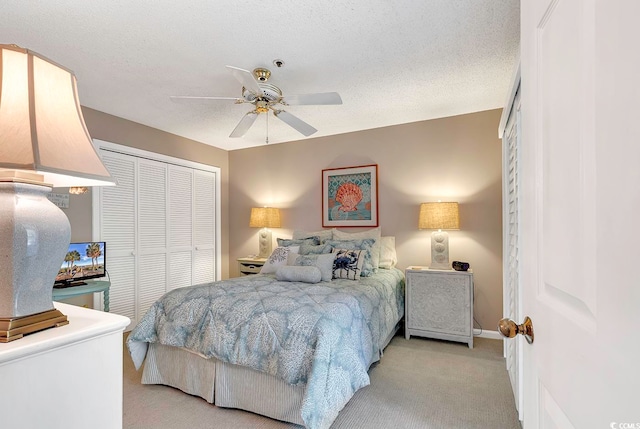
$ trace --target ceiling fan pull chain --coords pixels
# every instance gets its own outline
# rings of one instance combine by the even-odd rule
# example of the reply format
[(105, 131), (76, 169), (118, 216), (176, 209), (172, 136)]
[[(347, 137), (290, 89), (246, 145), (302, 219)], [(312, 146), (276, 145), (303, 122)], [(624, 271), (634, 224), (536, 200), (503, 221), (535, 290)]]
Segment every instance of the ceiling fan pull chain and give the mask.
[(268, 118), (269, 116), (267, 111), (266, 118), (266, 144), (270, 143), (269, 142), (268, 135)]

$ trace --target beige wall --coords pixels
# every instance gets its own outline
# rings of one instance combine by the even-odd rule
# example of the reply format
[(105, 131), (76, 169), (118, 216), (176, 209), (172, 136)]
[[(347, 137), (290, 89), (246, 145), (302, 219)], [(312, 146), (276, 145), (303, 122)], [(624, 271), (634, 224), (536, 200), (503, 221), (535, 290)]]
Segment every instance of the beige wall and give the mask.
[[(227, 151), (171, 134), (114, 116), (109, 115), (83, 106), (82, 110), (87, 127), (92, 138), (106, 141), (178, 158), (218, 167), (221, 171), (221, 216), (222, 278), (228, 278), (229, 256), (228, 197), (229, 168)], [(72, 241), (82, 241), (92, 239), (92, 213), (91, 192), (78, 196), (70, 195), (70, 208), (64, 210), (69, 218), (72, 228)], [(67, 188), (59, 192), (68, 192)]]
[(450, 232), (450, 259), (469, 262), (474, 271), (475, 285), (475, 317), (484, 329), (495, 330), (502, 311), (501, 143), (497, 135), (501, 109), (478, 113), (295, 142), (265, 146), (229, 152), (229, 242), (230, 276), (238, 275), (235, 258), (257, 253), (257, 230), (248, 227), (250, 207), (266, 205), (282, 208), (283, 228), (273, 230), (274, 237), (290, 237), (294, 229), (315, 230), (321, 228), (321, 169), (372, 164), (378, 164), (379, 198), (379, 221), (383, 234), (395, 236), (399, 261), (398, 267), (403, 269), (410, 265), (428, 265), (430, 260), (430, 231), (417, 230), (419, 203), (429, 201), (458, 201), (460, 205), (461, 230)]

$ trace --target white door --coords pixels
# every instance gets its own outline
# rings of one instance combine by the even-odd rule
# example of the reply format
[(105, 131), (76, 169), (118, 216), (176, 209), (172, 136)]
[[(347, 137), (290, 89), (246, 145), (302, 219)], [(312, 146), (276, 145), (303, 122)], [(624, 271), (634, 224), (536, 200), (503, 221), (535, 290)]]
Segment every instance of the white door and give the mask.
[(640, 263), (640, 30), (640, 2), (633, 0), (522, 0), (522, 97), (521, 254), (523, 311), (533, 319), (535, 342), (524, 346), (524, 428), (640, 428), (640, 342), (637, 331), (640, 326), (640, 277), (635, 269)]

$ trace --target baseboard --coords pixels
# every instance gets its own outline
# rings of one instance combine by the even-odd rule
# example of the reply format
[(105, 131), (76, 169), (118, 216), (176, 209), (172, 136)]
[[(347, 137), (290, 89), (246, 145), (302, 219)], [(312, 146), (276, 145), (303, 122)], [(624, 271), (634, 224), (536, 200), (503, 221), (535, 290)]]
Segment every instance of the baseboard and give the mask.
[(502, 340), (505, 337), (502, 337), (498, 331), (494, 331), (484, 330), (478, 335), (475, 334), (476, 331), (477, 333), (477, 329), (478, 328), (474, 329), (474, 337), (478, 338), (485, 338)]

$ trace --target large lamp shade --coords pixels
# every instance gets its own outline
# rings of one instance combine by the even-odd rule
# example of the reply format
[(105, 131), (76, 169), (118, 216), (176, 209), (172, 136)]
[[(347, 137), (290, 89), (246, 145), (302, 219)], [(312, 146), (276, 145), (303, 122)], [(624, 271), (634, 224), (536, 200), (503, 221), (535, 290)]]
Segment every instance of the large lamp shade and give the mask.
[(442, 269), (447, 270), (451, 269), (449, 262), (449, 239), (448, 234), (445, 230), (456, 230), (460, 228), (458, 202), (430, 202), (421, 204), (419, 216), (419, 229), (433, 229), (431, 236), (431, 260), (430, 269)]
[(68, 323), (65, 316), (53, 308), (52, 288), (70, 241), (70, 226), (66, 215), (46, 198), (52, 187), (115, 185), (114, 181), (98, 156), (84, 122), (78, 98), (75, 76), (71, 71), (29, 50), (12, 45), (0, 45), (0, 342), (11, 341), (31, 332)]

